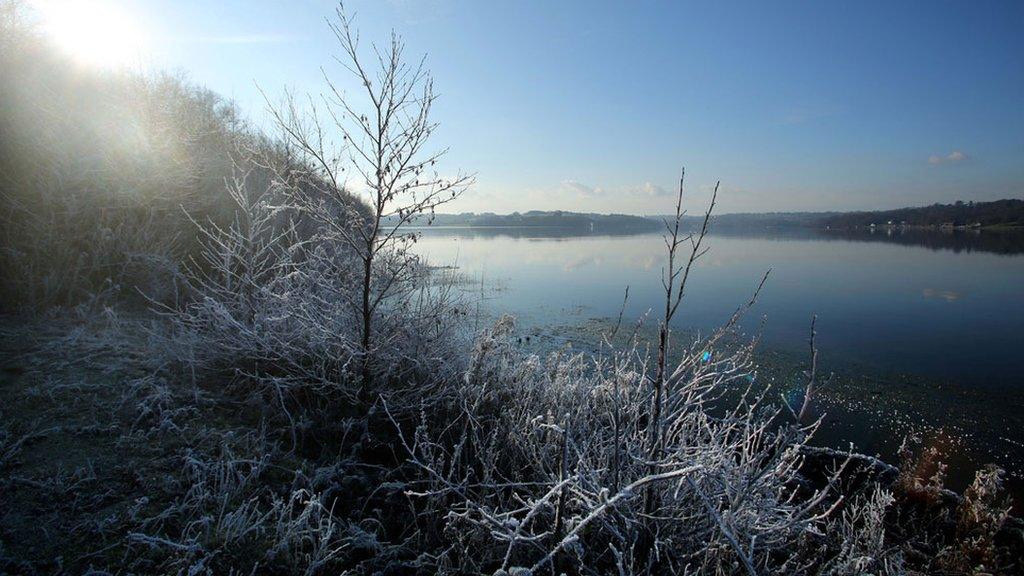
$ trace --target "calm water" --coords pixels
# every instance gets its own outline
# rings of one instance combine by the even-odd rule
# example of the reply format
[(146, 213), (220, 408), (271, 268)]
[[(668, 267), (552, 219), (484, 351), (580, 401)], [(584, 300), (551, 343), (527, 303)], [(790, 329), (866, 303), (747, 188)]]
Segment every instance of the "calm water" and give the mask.
[[(804, 349), (811, 315), (818, 314), (819, 344), (823, 355), (891, 370), (945, 377), (974, 384), (1015, 385), (1023, 382), (1021, 348), (1024, 332), (1024, 255), (939, 248), (891, 242), (806, 235), (798, 236), (710, 236), (711, 249), (692, 273), (685, 301), (676, 319), (680, 327), (709, 330), (725, 321), (739, 304), (747, 301), (766, 270), (773, 270), (746, 327), (754, 330), (765, 315), (764, 341), (780, 347)], [(635, 318), (661, 304), (660, 277), (664, 248), (659, 234), (615, 236), (558, 236), (540, 231), (451, 229), (430, 229), (417, 248), (435, 264), (453, 265), (496, 290), (491, 307), (517, 315), (527, 323), (617, 317), (626, 285), (631, 289), (625, 318)]]
[[(948, 458), (961, 461), (965, 470), (995, 460), (1019, 479), (1024, 459), (1024, 406), (1024, 351), (1024, 235), (948, 234), (853, 234), (801, 232), (782, 235), (714, 234), (708, 238), (711, 249), (692, 273), (686, 299), (677, 316), (677, 328), (710, 330), (727, 320), (737, 306), (748, 300), (766, 269), (773, 271), (743, 329), (755, 332), (764, 317), (763, 341), (767, 348), (805, 358), (810, 317), (818, 314), (818, 342), (824, 370), (854, 367), (866, 380), (848, 385), (847, 404), (829, 408), (839, 416), (827, 434), (835, 442), (854, 441), (863, 451), (891, 455), (908, 422), (968, 439)], [(660, 235), (578, 236), (559, 230), (486, 229), (427, 229), (417, 247), (435, 265), (452, 265), (484, 285), (490, 311), (513, 313), (527, 326), (579, 324), (618, 316), (626, 286), (631, 290), (624, 317), (630, 321), (661, 305), (660, 280), (664, 246)], [(896, 373), (917, 377), (911, 385), (890, 376)], [(895, 406), (903, 406), (911, 413), (894, 416)], [(882, 420), (889, 426), (879, 428), (872, 423)]]

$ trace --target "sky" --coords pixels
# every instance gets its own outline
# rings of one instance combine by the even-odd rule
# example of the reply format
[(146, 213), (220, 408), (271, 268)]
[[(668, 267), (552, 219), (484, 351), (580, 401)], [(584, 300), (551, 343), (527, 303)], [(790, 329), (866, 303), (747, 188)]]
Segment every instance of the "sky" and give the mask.
[[(803, 211), (881, 209), (945, 202), (1024, 197), (1024, 2), (582, 2), (421, 0), (346, 1), (365, 45), (386, 40), (393, 29), (405, 39), (410, 57), (425, 54), (440, 98), (434, 109), (436, 148), (450, 148), (440, 170), (475, 172), (478, 183), (445, 211), (508, 212), (536, 209), (651, 214), (670, 212), (681, 166), (687, 169), (687, 205), (699, 212), (716, 181), (721, 180), (719, 212)], [(266, 104), (257, 87), (276, 100), (285, 88), (316, 95), (325, 91), (324, 72), (344, 90), (357, 90), (349, 73), (332, 59), (340, 51), (324, 20), (332, 16), (337, 3), (327, 0), (98, 0), (140, 42), (141, 62), (149, 68), (177, 71), (234, 101), (255, 125), (266, 126)]]

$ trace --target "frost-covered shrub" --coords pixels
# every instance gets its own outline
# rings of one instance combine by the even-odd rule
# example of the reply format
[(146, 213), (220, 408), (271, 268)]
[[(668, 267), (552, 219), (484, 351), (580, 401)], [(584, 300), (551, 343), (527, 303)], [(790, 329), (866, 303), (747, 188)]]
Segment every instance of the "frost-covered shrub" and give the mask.
[[(779, 410), (765, 404), (765, 390), (755, 391), (751, 347), (724, 345), (725, 330), (692, 344), (667, 378), (663, 448), (653, 455), (646, 432), (652, 399), (644, 361), (634, 346), (598, 358), (565, 350), (543, 358), (522, 355), (514, 346), (514, 322), (506, 316), (476, 342), (466, 375), (443, 422), (424, 414), (414, 432), (401, 437), (409, 457), (422, 473), (409, 493), (423, 506), (423, 516), (435, 518), (450, 564), (470, 573), (527, 568), (534, 573), (563, 565), (585, 565), (596, 571), (619, 570), (625, 574), (655, 565), (667, 570), (719, 573), (799, 570), (809, 559), (801, 555), (801, 541), (810, 546), (829, 527), (829, 512), (842, 501), (835, 485), (840, 469), (822, 487), (802, 488), (800, 447), (807, 442), (815, 427), (796, 428), (778, 423)], [(865, 523), (859, 516), (848, 518), (851, 524)]]
[(178, 304), (160, 309), (170, 323), (165, 352), (171, 361), (194, 373), (226, 372), (271, 402), (284, 404), (295, 388), (340, 399), (352, 393), (345, 385), (347, 365), (352, 361), (351, 339), (353, 318), (345, 302), (345, 254), (329, 254), (330, 247), (317, 243), (315, 237), (300, 236), (298, 217), (290, 209), (286, 187), (267, 171), (250, 169), (258, 162), (250, 160), (236, 168), (235, 175), (226, 185), (236, 211), (229, 225), (223, 227), (211, 222), (194, 221), (203, 249), (182, 276), (183, 297)]
[[(202, 241), (199, 255), (180, 275), (181, 296), (175, 305), (157, 304), (157, 309), (169, 322), (161, 351), (169, 363), (191, 374), (218, 374), (286, 415), (293, 428), (313, 410), (332, 411), (358, 403), (365, 352), (361, 343), (359, 291), (361, 264), (348, 245), (335, 237), (344, 224), (334, 223), (330, 234), (323, 234), (320, 220), (307, 218), (310, 194), (318, 193), (307, 186), (310, 176), (274, 164), (274, 157), (262, 156), (241, 161), (226, 188), (234, 208), (234, 216), (226, 227), (210, 221), (193, 221)], [(454, 379), (461, 366), (457, 353), (458, 331), (467, 309), (453, 275), (429, 267), (413, 256), (384, 250), (373, 259), (376, 267), (402, 266), (402, 275), (382, 273), (371, 281), (389, 283), (394, 296), (373, 310), (377, 328), (372, 344), (374, 374), (387, 394), (411, 387), (422, 396), (433, 383)]]
[(146, 500), (137, 502), (132, 512), (136, 525), (126, 536), (125, 544), (135, 555), (134, 565), (147, 571), (184, 574), (218, 574), (230, 570), (256, 571), (260, 569), (312, 576), (339, 569), (339, 555), (347, 547), (348, 532), (343, 521), (334, 516), (317, 495), (300, 487), (283, 496), (272, 493), (261, 478), (269, 465), (270, 454), (265, 452), (260, 459), (236, 458), (228, 450), (219, 459), (207, 460), (197, 455), (186, 455), (186, 472), (180, 480), (184, 494), (162, 509), (146, 510), (149, 504)]
[(834, 556), (823, 565), (821, 573), (837, 576), (869, 574), (892, 575), (904, 573), (904, 563), (901, 549), (886, 540), (886, 513), (895, 501), (892, 494), (884, 489), (876, 488), (853, 499), (840, 514), (830, 520), (825, 531), (829, 539), (829, 544), (835, 551)]
[(956, 510), (956, 523), (954, 544), (945, 548), (941, 551), (937, 560), (939, 566), (951, 572), (968, 573), (981, 573), (995, 570), (998, 565), (995, 541), (997, 535), (1009, 515), (1011, 507), (1003, 489), (1005, 471), (993, 465), (990, 465), (976, 473), (975, 479), (965, 492), (962, 500)]

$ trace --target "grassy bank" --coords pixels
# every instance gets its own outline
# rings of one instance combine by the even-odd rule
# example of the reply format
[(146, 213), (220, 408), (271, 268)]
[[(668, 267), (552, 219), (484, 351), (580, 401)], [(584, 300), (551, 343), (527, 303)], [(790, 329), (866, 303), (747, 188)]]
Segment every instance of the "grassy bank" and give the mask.
[[(500, 565), (510, 543), (473, 527), (493, 515), (528, 516), (523, 503), (536, 502), (560, 484), (564, 434), (573, 434), (572, 466), (582, 475), (600, 425), (614, 431), (613, 404), (595, 356), (557, 351), (538, 357), (517, 348), (523, 334), (506, 327), (483, 334), (461, 383), (451, 382), (427, 396), (391, 392), (367, 413), (350, 404), (331, 406), (329, 419), (309, 419), (293, 430), (293, 419), (302, 418), (252, 394), (246, 379), (204, 371), (196, 377), (171, 366), (155, 346), (153, 318), (110, 315), (103, 319), (6, 321), (2, 333), (3, 456), (0, 488), (8, 505), (0, 516), (3, 569), (13, 573), (83, 572), (89, 568), (140, 573), (241, 570), (268, 573), (329, 573), (340, 569), (364, 573), (489, 573)], [(936, 484), (934, 456), (927, 447), (907, 454), (900, 473), (891, 473), (871, 461), (834, 453), (828, 458), (800, 457), (792, 479), (823, 487), (843, 463), (842, 479), (819, 508), (832, 513), (816, 520), (822, 531), (853, 539), (860, 530), (881, 530), (877, 547), (848, 551), (827, 537), (801, 532), (796, 546), (787, 542), (772, 553), (817, 560), (795, 572), (818, 573), (852, 554), (857, 568), (879, 561), (889, 574), (912, 570), (958, 573), (937, 562), (978, 551), (960, 549), (965, 511), (976, 509), (978, 522), (999, 510), (995, 476), (985, 476), (965, 502)], [(700, 538), (682, 547), (698, 558), (730, 554), (700, 541), (721, 533), (699, 498), (687, 505), (677, 485), (664, 494), (674, 509), (694, 505), (688, 524), (706, 517)], [(617, 563), (614, 550), (631, 543), (610, 541), (606, 559), (586, 557), (595, 540), (615, 537), (602, 522), (584, 533), (588, 547), (569, 550), (558, 561), (572, 567)], [(1016, 521), (999, 520), (989, 561), (1012, 574), (1021, 531)], [(601, 503), (568, 492), (566, 526), (576, 525)], [(550, 532), (557, 502), (532, 514), (531, 529)], [(640, 503), (639, 493), (605, 513), (610, 522)], [(610, 491), (609, 461), (602, 456), (593, 472)], [(541, 551), (529, 543), (511, 555), (512, 562), (525, 562)], [(686, 441), (688, 458), (698, 459), (704, 441)], [(577, 429), (566, 429), (558, 414), (567, 414)], [(783, 434), (781, 448), (803, 437)], [(732, 385), (722, 392), (731, 397), (743, 391)], [(760, 428), (760, 443), (773, 437)]]

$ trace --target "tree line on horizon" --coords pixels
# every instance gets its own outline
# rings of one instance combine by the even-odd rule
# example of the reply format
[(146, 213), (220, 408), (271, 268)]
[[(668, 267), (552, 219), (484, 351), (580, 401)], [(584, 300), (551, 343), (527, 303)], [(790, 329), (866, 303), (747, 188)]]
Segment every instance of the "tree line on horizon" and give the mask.
[[(1024, 199), (1003, 199), (989, 202), (960, 201), (950, 204), (937, 203), (927, 206), (874, 211), (860, 211), (729, 213), (712, 216), (712, 224), (717, 227), (743, 228), (784, 227), (849, 229), (891, 225), (903, 225), (916, 227), (969, 226), (979, 224), (984, 227), (1024, 227)], [(427, 215), (412, 223), (416, 225), (482, 227), (538, 227), (644, 231), (661, 229), (663, 220), (670, 217), (662, 215), (641, 216), (616, 213), (605, 214), (556, 210), (532, 210), (505, 214), (469, 212)], [(682, 224), (688, 227), (700, 224), (702, 218), (697, 216), (683, 216)]]
[(888, 225), (924, 226), (931, 227), (952, 226), (956, 227), (977, 225), (1015, 227), (1024, 226), (1024, 200), (1016, 199), (1005, 199), (987, 202), (959, 201), (952, 204), (934, 204), (929, 206), (880, 211), (853, 212), (837, 214), (824, 219), (822, 223), (831, 228), (852, 228)]

